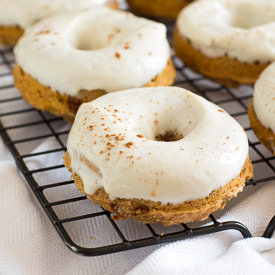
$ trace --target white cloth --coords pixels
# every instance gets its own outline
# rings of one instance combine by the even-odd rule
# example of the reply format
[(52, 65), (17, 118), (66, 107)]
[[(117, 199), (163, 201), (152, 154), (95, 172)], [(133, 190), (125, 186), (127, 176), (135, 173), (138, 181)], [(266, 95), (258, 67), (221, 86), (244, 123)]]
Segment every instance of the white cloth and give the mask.
[(128, 274), (156, 274), (160, 275), (165, 274), (223, 274), (229, 275), (236, 274), (275, 274), (274, 260), (275, 240), (269, 240), (262, 238), (256, 238), (238, 241), (232, 244), (227, 240), (221, 241), (221, 237), (213, 236), (202, 241), (200, 238), (190, 241), (173, 243), (160, 249), (155, 252)]

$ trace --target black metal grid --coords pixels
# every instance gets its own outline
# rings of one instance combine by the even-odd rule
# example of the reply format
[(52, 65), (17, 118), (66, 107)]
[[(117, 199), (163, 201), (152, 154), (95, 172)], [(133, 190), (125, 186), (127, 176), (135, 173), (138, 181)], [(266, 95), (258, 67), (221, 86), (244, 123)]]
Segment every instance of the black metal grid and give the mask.
[[(64, 166), (60, 156), (60, 163), (52, 165), (51, 163), (41, 167), (34, 167), (29, 165), (29, 160), (33, 158), (47, 158), (51, 154), (64, 154), (66, 150), (66, 139), (70, 126), (61, 119), (35, 109), (24, 103), (18, 91), (14, 88), (11, 76), (12, 65), (14, 60), (11, 48), (2, 48), (0, 50), (0, 90), (0, 130), (2, 137), (12, 154), (18, 166), (26, 179), (28, 184), (62, 240), (72, 251), (85, 256), (96, 256), (187, 238), (193, 236), (212, 233), (231, 229), (238, 230), (244, 238), (252, 237), (246, 226), (236, 221), (219, 222), (212, 214), (206, 222), (188, 225), (182, 224), (176, 227), (162, 228), (157, 228), (153, 225), (144, 225), (135, 221), (128, 221), (116, 222), (111, 219), (111, 214), (99, 207), (94, 206), (90, 203), (82, 207), (92, 210), (91, 212), (79, 214), (72, 214), (62, 219), (56, 208), (61, 206), (64, 212), (73, 203), (79, 203), (78, 208), (88, 200), (78, 192), (76, 196), (69, 195), (61, 199), (49, 200), (47, 192), (58, 188), (63, 191), (73, 186), (73, 181), (68, 178), (67, 171), (63, 171)], [(173, 60), (177, 70), (176, 86), (184, 87), (223, 107), (244, 126), (249, 138), (250, 151), (255, 169), (256, 175), (247, 185), (262, 183), (275, 179), (275, 159), (259, 142), (248, 125), (247, 110), (252, 91), (252, 87), (242, 87), (236, 90), (227, 88), (210, 81), (186, 68), (179, 59), (173, 56)], [(108, 238), (100, 236), (104, 240), (97, 242), (96, 246), (72, 240), (79, 233), (66, 228), (66, 224), (79, 223), (81, 228), (82, 223), (89, 221), (89, 226), (92, 230), (98, 219), (105, 218), (106, 234), (112, 237)], [(127, 233), (129, 228), (145, 228), (147, 233), (143, 236), (132, 239)], [(52, 182), (48, 181), (47, 173), (53, 172), (64, 173), (64, 179)], [(263, 237), (272, 237), (275, 225), (275, 217), (273, 217), (265, 231)], [(50, 139), (53, 145), (45, 150), (31, 151), (38, 145)], [(172, 26), (168, 24), (168, 33), (171, 38)], [(83, 233), (80, 229), (80, 234), (92, 239), (95, 237), (88, 237), (87, 232)], [(263, 168), (264, 173), (257, 174)], [(29, 146), (30, 142), (34, 145)]]

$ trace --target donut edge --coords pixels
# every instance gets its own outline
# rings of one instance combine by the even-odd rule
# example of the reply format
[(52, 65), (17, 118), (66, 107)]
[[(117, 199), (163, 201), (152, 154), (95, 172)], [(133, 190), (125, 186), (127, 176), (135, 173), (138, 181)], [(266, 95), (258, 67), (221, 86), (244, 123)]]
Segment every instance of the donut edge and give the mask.
[[(0, 43), (1, 45), (10, 46), (15, 46), (20, 37), (23, 35), (24, 31), (25, 30), (18, 26), (1, 26), (0, 24)], [(107, 1), (106, 6), (114, 9), (119, 9), (119, 5), (117, 1), (115, 0), (108, 0), (108, 3)]]
[[(67, 121), (71, 123), (73, 122), (76, 113), (79, 107), (82, 103), (91, 101), (107, 93), (103, 90), (93, 90), (91, 91), (83, 90), (79, 92), (80, 97), (74, 97), (54, 91), (49, 87), (42, 84), (39, 81), (28, 74), (20, 67), (18, 63), (15, 63), (13, 70), (13, 76), (15, 85), (21, 93), (24, 100), (34, 107), (40, 110), (47, 111), (57, 116), (62, 117)], [(173, 84), (176, 74), (176, 72), (173, 64), (171, 58), (169, 58), (166, 68), (150, 82), (142, 87), (167, 86)]]
[(244, 63), (237, 60), (229, 57), (225, 55), (221, 57), (215, 58), (209, 58), (193, 47), (190, 40), (182, 36), (179, 30), (177, 25), (174, 31), (173, 38), (173, 42), (175, 53), (185, 64), (193, 70), (219, 83), (228, 87), (236, 87), (243, 84), (254, 84), (257, 79), (262, 71), (267, 67), (269, 63), (255, 64)]
[[(86, 194), (84, 191), (83, 182), (80, 176), (74, 173), (72, 175), (77, 188), (92, 202), (101, 206), (106, 210), (115, 214), (116, 215), (111, 217), (116, 220), (131, 219), (137, 220), (144, 223), (158, 223), (167, 226), (198, 221), (202, 221), (208, 218), (209, 215), (219, 209), (223, 209), (225, 206), (227, 201), (234, 197), (236, 197), (239, 192), (242, 192), (245, 185), (245, 180), (253, 178), (253, 166), (248, 156), (242, 169), (239, 175), (224, 186), (212, 192), (205, 198), (196, 200), (189, 201), (179, 204), (170, 204), (162, 205), (161, 202), (154, 202), (149, 200), (137, 199), (126, 199), (118, 198), (112, 201), (103, 188), (98, 189), (93, 195)], [(71, 161), (68, 151), (64, 155), (64, 163), (70, 172), (72, 172), (70, 165)]]
[(18, 26), (0, 26), (0, 44), (8, 46), (14, 46), (17, 42), (19, 38), (23, 35), (24, 31), (23, 29)]
[(130, 10), (139, 15), (148, 17), (153, 18), (162, 18), (167, 19), (174, 20), (182, 9), (194, 0), (179, 0), (175, 1), (167, 0), (156, 0), (152, 1), (144, 0), (127, 0)]
[(250, 125), (253, 131), (263, 145), (275, 156), (275, 133), (269, 128), (267, 128), (261, 123), (256, 114), (253, 105), (253, 97), (250, 101), (250, 104), (248, 110), (248, 114), (250, 122)]

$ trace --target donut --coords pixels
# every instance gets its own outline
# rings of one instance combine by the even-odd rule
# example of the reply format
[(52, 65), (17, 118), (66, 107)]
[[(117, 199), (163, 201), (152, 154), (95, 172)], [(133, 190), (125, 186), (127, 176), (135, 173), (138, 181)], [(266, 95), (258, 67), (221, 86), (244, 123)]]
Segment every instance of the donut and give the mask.
[(248, 110), (250, 122), (251, 127), (262, 144), (270, 151), (275, 155), (275, 62), (274, 62), (264, 70), (255, 84), (254, 90), (253, 97), (250, 102), (249, 110)]
[(115, 213), (114, 219), (135, 219), (145, 223), (160, 223), (164, 225), (169, 225), (204, 220), (213, 212), (224, 207), (227, 201), (241, 192), (245, 184), (245, 179), (250, 179), (253, 174), (252, 164), (249, 159), (248, 150), (248, 140), (245, 132), (239, 124), (221, 108), (199, 96), (179, 87), (146, 87), (126, 90), (103, 96), (91, 102), (82, 104), (78, 111), (73, 125), (68, 137), (67, 150), (64, 159), (65, 165), (71, 172), (77, 187), (88, 199), (109, 211)]
[(253, 84), (267, 65), (275, 59), (275, 41), (274, 37), (275, 25), (275, 1), (269, 0), (199, 0), (189, 5), (182, 10), (177, 19), (173, 39), (175, 52), (183, 61), (188, 66), (195, 71), (208, 77), (224, 85), (233, 87), (243, 84)]
[(180, 11), (188, 4), (194, 0), (153, 0), (149, 1), (145, 0), (127, 0), (129, 6), (132, 11), (138, 14), (145, 16), (154, 18), (175, 19)]
[(92, 8), (103, 5), (106, 5), (113, 8), (118, 8), (118, 3), (114, 0), (56, 0), (52, 1), (44, 0), (23, 0), (25, 1), (17, 0), (3, 0), (0, 4), (0, 44), (9, 45), (15, 45), (18, 40), (22, 35), (25, 29), (34, 23), (42, 19), (57, 13), (76, 11), (84, 10), (90, 8)]
[(99, 7), (88, 11), (59, 15), (41, 21), (28, 29), (18, 43), (14, 50), (16, 63), (13, 72), (15, 85), (20, 91), (24, 99), (36, 108), (41, 110), (45, 110), (72, 122), (80, 104), (94, 99), (107, 93), (125, 89), (138, 87), (168, 85), (172, 84), (175, 77), (175, 69), (170, 58), (170, 50), (166, 35), (166, 28), (163, 24), (137, 17), (129, 13), (104, 7)]

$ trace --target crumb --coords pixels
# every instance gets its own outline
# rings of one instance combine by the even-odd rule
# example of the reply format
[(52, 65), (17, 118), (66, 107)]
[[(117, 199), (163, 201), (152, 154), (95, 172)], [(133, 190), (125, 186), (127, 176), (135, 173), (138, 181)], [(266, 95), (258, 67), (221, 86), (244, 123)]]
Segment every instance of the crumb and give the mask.
[(112, 40), (114, 36), (112, 33), (108, 35), (108, 40)]
[(126, 50), (130, 49), (130, 45), (129, 44), (131, 43), (127, 42), (126, 42), (124, 46), (125, 51)]
[(40, 31), (34, 34), (36, 35), (49, 34), (50, 32), (50, 30), (43, 30), (45, 31)]
[(133, 144), (133, 142), (129, 142), (125, 144), (125, 147), (130, 148)]

